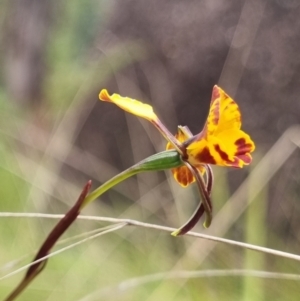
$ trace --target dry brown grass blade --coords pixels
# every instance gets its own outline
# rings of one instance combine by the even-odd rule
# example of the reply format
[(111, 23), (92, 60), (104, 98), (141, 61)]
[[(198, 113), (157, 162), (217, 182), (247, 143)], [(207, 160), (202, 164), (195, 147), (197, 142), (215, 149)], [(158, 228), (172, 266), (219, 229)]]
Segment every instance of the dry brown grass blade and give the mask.
[(4, 301), (12, 301), (16, 299), (31, 282), (43, 269), (46, 265), (47, 259), (39, 261), (41, 259), (45, 257), (50, 251), (57, 241), (61, 236), (70, 226), (76, 219), (80, 212), (81, 206), (91, 187), (92, 182), (88, 181), (84, 187), (78, 199), (75, 204), (64, 216), (56, 225), (45, 240), (32, 262), (38, 261), (36, 263), (29, 267), (23, 279), (19, 284), (12, 292)]

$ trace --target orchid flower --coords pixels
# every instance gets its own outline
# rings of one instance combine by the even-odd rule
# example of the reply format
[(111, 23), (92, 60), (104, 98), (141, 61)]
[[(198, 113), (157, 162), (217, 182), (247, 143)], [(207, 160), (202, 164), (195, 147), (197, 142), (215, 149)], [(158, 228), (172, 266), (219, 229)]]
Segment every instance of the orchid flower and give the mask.
[(141, 102), (137, 100), (115, 94), (111, 95), (105, 89), (100, 92), (99, 96), (100, 100), (114, 103), (122, 109), (137, 116), (141, 117), (149, 121), (158, 129), (168, 142), (166, 148), (168, 150), (175, 149), (181, 157), (182, 165), (171, 169), (175, 179), (181, 186), (186, 187), (192, 183), (196, 182), (201, 196), (201, 201), (189, 221), (173, 233), (174, 236), (181, 235), (189, 231), (197, 222), (205, 211), (206, 215), (205, 227), (209, 227), (212, 219), (212, 206), (210, 196), (213, 183), (213, 174), (210, 165), (215, 165), (240, 168), (251, 163), (252, 158), (250, 153), (254, 151), (255, 146), (249, 135), (241, 130), (241, 114), (238, 106), (234, 100), (229, 96), (219, 87), (215, 85), (213, 89), (210, 108), (207, 120), (202, 131), (198, 135), (193, 135), (187, 126), (178, 126), (178, 132), (175, 136), (170, 133), (157, 116), (150, 105)]

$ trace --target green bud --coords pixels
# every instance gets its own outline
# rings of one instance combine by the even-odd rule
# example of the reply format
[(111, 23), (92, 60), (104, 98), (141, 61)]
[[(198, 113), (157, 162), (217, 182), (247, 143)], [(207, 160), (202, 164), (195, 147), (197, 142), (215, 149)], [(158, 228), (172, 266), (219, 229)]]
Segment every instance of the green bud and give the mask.
[(168, 150), (153, 155), (141, 161), (132, 167), (135, 170), (139, 172), (148, 171), (156, 171), (169, 169), (179, 167), (183, 165), (183, 163), (179, 154), (176, 150)]

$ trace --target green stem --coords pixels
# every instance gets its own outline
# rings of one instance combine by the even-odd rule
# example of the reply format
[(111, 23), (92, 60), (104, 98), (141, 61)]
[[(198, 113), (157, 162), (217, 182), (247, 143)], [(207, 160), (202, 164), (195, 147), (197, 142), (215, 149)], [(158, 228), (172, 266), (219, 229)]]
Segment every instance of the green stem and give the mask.
[(128, 178), (142, 171), (134, 168), (134, 166), (130, 168), (126, 170), (115, 176), (93, 191), (89, 194), (87, 196), (83, 202), (81, 208), (81, 210), (105, 192), (114, 186)]
[(122, 172), (109, 180), (86, 196), (79, 210), (81, 210), (105, 192), (114, 186), (128, 178), (141, 172), (152, 171), (166, 170), (167, 169), (174, 168), (184, 165), (179, 154), (176, 150), (167, 150), (169, 151), (164, 151), (151, 156), (145, 159), (131, 167)]

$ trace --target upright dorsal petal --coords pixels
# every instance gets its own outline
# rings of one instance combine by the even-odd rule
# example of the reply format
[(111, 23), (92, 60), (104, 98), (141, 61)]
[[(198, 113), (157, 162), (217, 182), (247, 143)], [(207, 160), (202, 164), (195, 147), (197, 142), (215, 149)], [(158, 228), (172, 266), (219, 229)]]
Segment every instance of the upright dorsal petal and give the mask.
[(241, 127), (241, 114), (237, 103), (220, 88), (218, 86), (214, 86), (213, 90), (210, 110), (202, 135), (199, 135), (199, 138), (191, 142), (187, 147), (188, 161), (192, 164), (213, 164), (223, 166), (243, 167), (251, 162), (252, 158), (250, 153), (254, 151), (255, 146), (249, 135), (240, 129)]
[(208, 135), (213, 135), (217, 132), (224, 130), (231, 129), (240, 129), (241, 125), (241, 116), (240, 111), (238, 106), (233, 99), (229, 96), (219, 87), (216, 84), (213, 89), (210, 108), (204, 130), (204, 133)]

